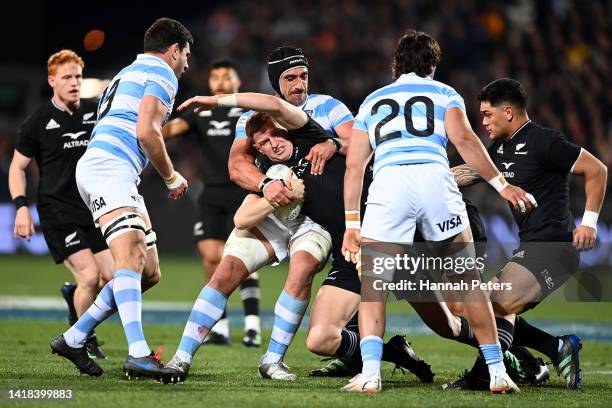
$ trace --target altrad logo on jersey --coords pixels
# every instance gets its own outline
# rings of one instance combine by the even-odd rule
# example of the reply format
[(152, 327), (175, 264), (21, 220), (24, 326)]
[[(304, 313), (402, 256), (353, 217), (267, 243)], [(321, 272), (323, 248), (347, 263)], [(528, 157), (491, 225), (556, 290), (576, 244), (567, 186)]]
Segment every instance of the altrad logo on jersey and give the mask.
[(207, 130), (207, 136), (230, 136), (232, 132), (231, 128), (229, 128), (230, 122), (228, 121), (217, 121), (211, 120), (210, 123), (213, 126)]
[(77, 147), (87, 147), (89, 140), (87, 139), (81, 140), (77, 140), (82, 136), (87, 134), (87, 131), (73, 132), (75, 133), (68, 132), (61, 135), (61, 137), (67, 137), (73, 140), (63, 143), (63, 149), (67, 149)]
[(463, 224), (460, 216), (459, 215), (457, 216), (452, 218), (444, 221), (441, 223), (436, 223), (441, 232), (445, 232), (456, 228)]
[[(512, 171), (503, 171), (502, 174), (505, 178), (514, 178), (514, 172)], [(513, 165), (516, 164), (512, 162), (506, 163), (506, 162), (502, 162), (503, 167), (507, 170)]]
[(92, 200), (91, 205), (91, 211), (94, 212), (101, 209), (102, 207), (106, 206), (106, 203), (103, 197), (99, 197)]

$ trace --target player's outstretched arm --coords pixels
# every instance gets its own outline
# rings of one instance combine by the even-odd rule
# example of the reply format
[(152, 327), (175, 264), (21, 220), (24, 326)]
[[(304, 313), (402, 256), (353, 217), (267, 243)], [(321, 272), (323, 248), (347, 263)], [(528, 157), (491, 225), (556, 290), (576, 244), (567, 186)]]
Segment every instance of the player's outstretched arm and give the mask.
[[(25, 197), (26, 191), (26, 176), (25, 171), (32, 159), (22, 154), (15, 150), (9, 169), (9, 189), (13, 200), (19, 197)], [(31, 237), (35, 232), (34, 227), (29, 209), (27, 205), (23, 205), (18, 208), (15, 215), (14, 238), (22, 237), (29, 241)]]
[(141, 147), (159, 174), (163, 179), (170, 192), (170, 198), (177, 199), (183, 196), (187, 190), (187, 181), (175, 170), (166, 150), (161, 128), (168, 111), (165, 105), (157, 97), (150, 95), (145, 95), (142, 100), (138, 115), (138, 119), (136, 133)]
[(445, 117), (445, 127), (448, 137), (455, 146), (461, 156), (469, 167), (476, 171), (479, 175), (496, 189), (502, 197), (511, 203), (515, 210), (524, 212), (538, 205), (532, 195), (515, 186), (510, 185), (504, 178), (493, 163), (488, 153), (482, 143), (473, 131), (463, 110), (458, 108), (452, 108), (447, 110)]
[(364, 172), (373, 152), (369, 141), (368, 134), (361, 130), (353, 129), (351, 135), (346, 162), (346, 168), (344, 180), (344, 201), (346, 229), (342, 246), (342, 252), (347, 260), (357, 264), (361, 241), (360, 234), (360, 204), (363, 184)]
[(291, 197), (290, 193), (281, 182), (277, 180), (273, 181), (267, 178), (255, 165), (255, 153), (248, 138), (234, 140), (231, 148), (228, 161), (228, 169), (231, 180), (240, 187), (246, 190), (257, 192), (262, 191), (265, 198), (269, 200), (273, 205), (278, 206), (286, 205), (291, 201)]
[(189, 123), (185, 119), (181, 118), (175, 118), (164, 125), (162, 129), (162, 135), (164, 140), (168, 140), (184, 134), (188, 132), (190, 128)]
[(607, 167), (599, 160), (589, 152), (583, 148), (576, 162), (570, 171), (574, 174), (584, 176), (585, 180), (585, 192), (586, 198), (585, 211), (582, 219), (582, 223), (573, 230), (573, 238), (574, 246), (580, 250), (587, 250), (593, 248), (596, 240), (596, 227), (597, 221), (603, 202), (605, 194), (607, 181)]
[(300, 109), (281, 99), (273, 96), (257, 93), (235, 93), (237, 94), (206, 96), (195, 96), (182, 103), (176, 110), (182, 111), (193, 107), (196, 113), (205, 110), (209, 110), (219, 107), (239, 107), (245, 109), (268, 113), (277, 123), (289, 130), (301, 128), (308, 122), (308, 117), (306, 113)]

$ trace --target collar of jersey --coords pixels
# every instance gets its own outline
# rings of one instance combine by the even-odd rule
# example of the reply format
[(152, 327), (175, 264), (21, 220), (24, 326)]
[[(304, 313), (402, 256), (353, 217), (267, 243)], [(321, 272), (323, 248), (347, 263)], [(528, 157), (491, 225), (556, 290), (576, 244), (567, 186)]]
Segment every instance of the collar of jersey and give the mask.
[(166, 66), (171, 69), (170, 65), (165, 61), (161, 58), (154, 55), (148, 54), (142, 53), (144, 54), (138, 54), (136, 60), (151, 59), (162, 63)]
[(307, 96), (304, 103), (300, 106), (300, 109), (305, 110), (306, 106), (308, 102), (308, 99), (310, 95), (307, 94)]
[(398, 82), (403, 82), (413, 78), (418, 78), (424, 80), (431, 80), (433, 79), (429, 76), (423, 77), (418, 76), (416, 73), (412, 72), (411, 73), (403, 74), (395, 81)]
[[(57, 109), (63, 112), (66, 112), (66, 110), (60, 106), (56, 104), (52, 97), (50, 100), (53, 106)], [(76, 106), (75, 112), (79, 109), (80, 105), (80, 103), (77, 103)]]
[(505, 142), (509, 141), (516, 135), (524, 128), (528, 125), (527, 124), (531, 123), (531, 120), (527, 120), (524, 124), (513, 133), (509, 138), (505, 140)]

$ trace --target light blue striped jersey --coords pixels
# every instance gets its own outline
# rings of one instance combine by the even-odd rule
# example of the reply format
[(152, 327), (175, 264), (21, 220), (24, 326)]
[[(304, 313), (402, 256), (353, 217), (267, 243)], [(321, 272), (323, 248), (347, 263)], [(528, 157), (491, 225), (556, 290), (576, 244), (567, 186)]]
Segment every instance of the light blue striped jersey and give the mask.
[[(306, 102), (302, 108), (315, 121), (332, 136), (337, 137), (335, 133), (336, 127), (355, 119), (344, 103), (328, 95), (311, 94), (307, 96)], [(236, 125), (236, 134), (235, 139), (241, 139), (247, 137), (245, 128), (247, 120), (255, 111), (246, 111), (239, 119)]]
[(377, 90), (370, 94), (361, 105), (352, 128), (367, 132), (375, 154), (374, 175), (384, 166), (425, 163), (439, 163), (448, 167), (448, 160), (446, 151), (447, 137), (444, 124), (445, 115), (448, 109), (455, 108), (465, 109), (463, 98), (451, 87), (428, 77), (420, 77), (413, 73), (402, 75), (393, 83)]
[(142, 98), (146, 95), (152, 95), (158, 98), (168, 109), (167, 120), (171, 113), (178, 87), (178, 81), (175, 74), (169, 65), (159, 57), (147, 54), (139, 54), (134, 62), (119, 72), (112, 80), (102, 96), (98, 108), (98, 120), (93, 130), (88, 148), (98, 148), (106, 151), (130, 163), (139, 175), (149, 161), (139, 144), (136, 133), (138, 114)]

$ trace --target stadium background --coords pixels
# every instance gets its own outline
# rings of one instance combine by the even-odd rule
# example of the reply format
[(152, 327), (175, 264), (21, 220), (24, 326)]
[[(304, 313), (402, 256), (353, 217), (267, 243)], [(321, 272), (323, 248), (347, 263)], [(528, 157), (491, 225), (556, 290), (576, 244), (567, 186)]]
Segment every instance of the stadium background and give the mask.
[[(293, 44), (303, 48), (311, 64), (310, 91), (330, 94), (343, 101), (355, 113), (367, 93), (390, 81), (390, 58), (395, 42), (406, 27), (417, 27), (437, 37), (444, 52), (435, 78), (454, 86), (465, 99), (470, 122), (485, 144), (489, 143), (481, 122), (476, 95), (482, 86), (497, 77), (510, 76), (522, 81), (530, 95), (529, 114), (534, 121), (561, 130), (571, 139), (593, 152), (609, 167), (612, 163), (612, 97), (609, 74), (611, 50), (610, 21), (612, 3), (604, 1), (420, 1), (330, 1), (316, 0), (303, 7), (280, 1), (208, 1), (202, 6), (190, 5), (172, 7), (166, 3), (117, 13), (118, 2), (110, 3), (116, 7), (100, 7), (95, 3), (45, 2), (38, 8), (16, 3), (3, 19), (3, 38), (10, 38), (11, 32), (23, 32), (22, 23), (27, 20), (27, 35), (21, 35), (22, 41), (10, 42), (8, 56), (0, 64), (0, 217), (0, 252), (44, 251), (44, 246), (22, 245), (12, 240), (12, 209), (8, 189), (7, 176), (18, 127), (36, 106), (51, 96), (46, 80), (45, 63), (50, 54), (64, 47), (73, 49), (85, 59), (84, 78), (109, 79), (141, 50), (143, 30), (158, 16), (165, 15), (181, 19), (195, 35), (195, 44), (189, 70), (180, 82), (177, 104), (196, 93), (207, 93), (207, 76), (210, 63), (221, 58), (229, 58), (240, 67), (244, 91), (273, 92), (268, 83), (265, 62), (270, 51), (280, 44)], [(169, 149), (179, 169), (191, 182), (190, 199), (173, 202), (167, 201), (163, 184), (150, 166), (142, 176), (141, 188), (158, 234), (161, 252), (184, 254), (193, 252), (190, 237), (200, 185), (198, 181), (200, 153), (193, 136), (171, 141)], [(487, 224), (494, 223), (500, 241), (512, 242), (507, 206), (483, 185), (465, 191), (485, 215)], [(580, 178), (572, 178), (572, 210), (577, 217), (582, 213), (585, 201)], [(105, 40), (101, 47), (87, 52), (84, 43), (85, 34), (94, 29), (105, 31)], [(612, 200), (607, 200), (600, 219), (606, 226), (612, 223)], [(28, 180), (28, 197), (35, 202), (36, 170), (32, 168)], [(451, 161), (456, 162), (458, 157), (450, 148)], [(608, 235), (605, 229), (599, 233), (602, 239)]]
[[(314, 0), (307, 2), (226, 0), (176, 4), (150, 2), (127, 9), (121, 2), (19, 2), (4, 10), (0, 33), (5, 40), (5, 55), (0, 61), (0, 254), (0, 310), (2, 333), (0, 341), (0, 388), (16, 382), (35, 387), (47, 372), (60, 377), (46, 384), (87, 388), (85, 380), (71, 381), (71, 370), (41, 352), (49, 338), (64, 326), (63, 304), (48, 300), (59, 299), (59, 285), (69, 276), (65, 268), (53, 266), (40, 233), (29, 243), (12, 239), (14, 213), (6, 180), (19, 125), (35, 107), (52, 96), (46, 81), (46, 58), (61, 48), (72, 48), (85, 59), (84, 78), (108, 79), (133, 60), (142, 47), (142, 33), (160, 15), (179, 19), (194, 33), (195, 43), (189, 70), (180, 81), (177, 104), (197, 93), (207, 93), (208, 65), (215, 60), (228, 58), (240, 66), (243, 91), (271, 92), (265, 66), (268, 53), (281, 43), (303, 47), (310, 62), (310, 92), (332, 94), (356, 112), (362, 99), (374, 89), (390, 81), (390, 57), (396, 40), (408, 26), (429, 32), (441, 43), (443, 55), (435, 78), (452, 85), (464, 97), (471, 124), (486, 146), (489, 142), (482, 126), (476, 96), (482, 86), (501, 75), (521, 79), (530, 96), (529, 113), (533, 121), (562, 130), (568, 137), (591, 151), (609, 167), (612, 163), (612, 126), (610, 80), (612, 3), (604, 0), (480, 1), (399, 1)], [(165, 188), (150, 166), (142, 175), (141, 189), (158, 235), (163, 279), (146, 297), (145, 310), (149, 301), (182, 302), (178, 316), (167, 315), (172, 329), (160, 325), (159, 314), (144, 319), (152, 344), (165, 343), (168, 355), (172, 351), (190, 303), (199, 291), (202, 274), (192, 243), (191, 234), (199, 185), (200, 152), (193, 135), (169, 142), (169, 150), (180, 172), (190, 180), (190, 198), (175, 203), (167, 199)], [(610, 303), (559, 304), (546, 303), (528, 315), (558, 334), (575, 327), (591, 333), (590, 339), (604, 341), (586, 351), (591, 393), (582, 394), (573, 404), (599, 405), (612, 396), (610, 353), (612, 336)], [(247, 352), (237, 347), (224, 353), (206, 353), (208, 376), (195, 376), (195, 385), (185, 384), (185, 395), (198, 396), (199, 387), (206, 381), (209, 401), (223, 403), (231, 390), (234, 403), (244, 404), (242, 389), (227, 387), (238, 374), (258, 393), (264, 392), (253, 368), (260, 351)], [(465, 193), (483, 212), (491, 240), (511, 243), (516, 235), (507, 206), (486, 187), (476, 186)], [(444, 374), (450, 379), (471, 363), (471, 353), (456, 353), (458, 346), (425, 336), (417, 329), (411, 336), (412, 344), (438, 368), (451, 365)], [(264, 320), (269, 318), (286, 269), (282, 267), (261, 273)], [(119, 393), (122, 382), (112, 379), (112, 373), (87, 397), (93, 405), (109, 388), (118, 394), (113, 404), (157, 402), (156, 397)], [(123, 356), (125, 345), (118, 323), (99, 328), (110, 355)], [(318, 360), (306, 351), (302, 331), (289, 354), (302, 374)], [(599, 240), (612, 243), (612, 200), (607, 198), (600, 217)], [(571, 178), (573, 214), (579, 216), (584, 208), (583, 186), (579, 178)], [(41, 297), (41, 303), (23, 313), (10, 309), (9, 301), (17, 296)], [(320, 404), (310, 389), (290, 388), (296, 405)], [(84, 38), (93, 28), (105, 31), (103, 46), (88, 52)], [(548, 387), (530, 401), (540, 403), (542, 397), (570, 406)], [(409, 388), (421, 405), (428, 405), (431, 388)], [(36, 168), (28, 173), (28, 198), (35, 207)], [(332, 401), (337, 397), (325, 382), (314, 382), (317, 391)], [(598, 256), (611, 265), (610, 244), (600, 246)], [(239, 299), (232, 298), (230, 318), (239, 314)], [(420, 327), (417, 318), (396, 322), (405, 327)], [(274, 406), (273, 396), (288, 388), (273, 388), (265, 405)], [(395, 313), (412, 314), (403, 304), (390, 306)], [(473, 406), (490, 401), (476, 395), (465, 406)], [(457, 404), (455, 396), (441, 400), (441, 404)], [(122, 360), (118, 356), (110, 362), (119, 367)], [(147, 385), (137, 385), (134, 390), (148, 390)], [(457, 162), (457, 156), (450, 148), (451, 161)], [(221, 394), (213, 393), (212, 386), (220, 387)], [(24, 352), (36, 358), (22, 360)]]

